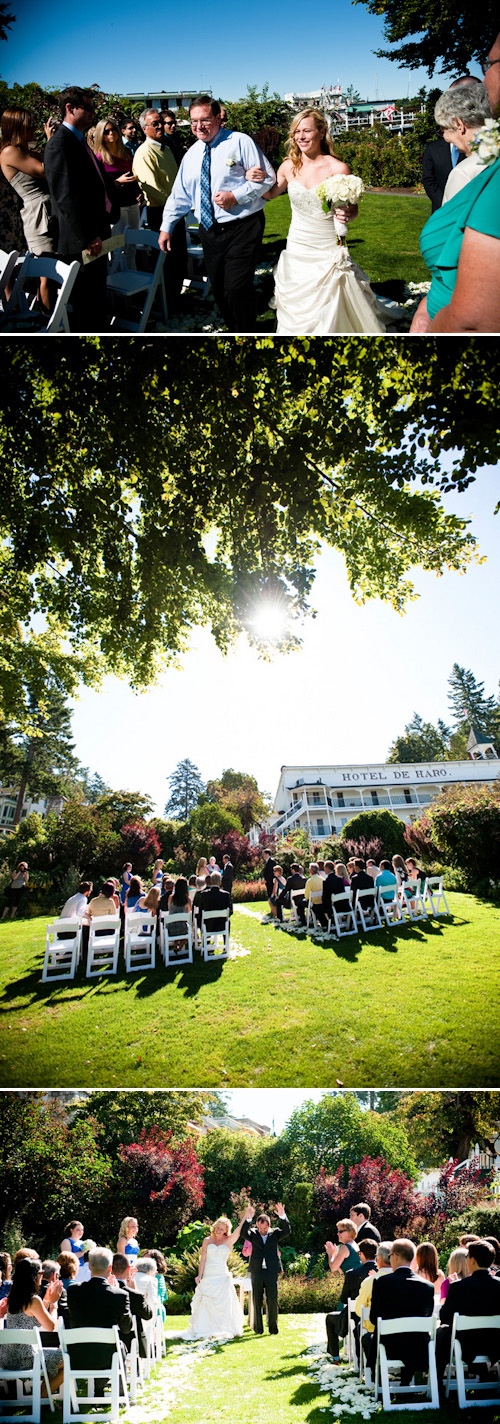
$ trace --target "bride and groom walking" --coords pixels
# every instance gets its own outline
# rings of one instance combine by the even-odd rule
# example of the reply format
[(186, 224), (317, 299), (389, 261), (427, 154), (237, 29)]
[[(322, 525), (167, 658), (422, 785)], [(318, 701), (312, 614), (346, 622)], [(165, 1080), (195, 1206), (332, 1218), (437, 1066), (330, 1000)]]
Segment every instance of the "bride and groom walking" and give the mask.
[(256, 1212), (249, 1203), (237, 1228), (232, 1232), (229, 1219), (223, 1216), (215, 1222), (210, 1233), (202, 1243), (196, 1288), (191, 1305), (191, 1323), (188, 1331), (182, 1332), (181, 1338), (190, 1340), (219, 1336), (231, 1338), (243, 1335), (244, 1316), (227, 1263), (231, 1249), (239, 1238), (249, 1243), (252, 1251), (246, 1267), (251, 1278), (255, 1334), (263, 1334), (262, 1313), (264, 1294), (266, 1298), (269, 1334), (278, 1334), (278, 1278), (282, 1268), (279, 1253), (280, 1242), (290, 1234), (290, 1226), (282, 1203), (277, 1203), (276, 1210), (281, 1225), (272, 1229), (269, 1215), (260, 1212), (254, 1226), (250, 1226)]
[[(384, 333), (383, 308), (371, 290), (368, 277), (352, 260), (346, 247), (337, 244), (332, 210), (325, 212), (316, 188), (325, 181), (351, 172), (336, 156), (323, 113), (313, 108), (304, 110), (290, 124), (289, 155), (276, 174), (249, 135), (222, 128), (219, 102), (201, 94), (190, 106), (191, 127), (197, 140), (185, 155), (163, 213), (159, 244), (163, 252), (171, 249), (172, 230), (177, 222), (193, 209), (200, 225), (200, 239), (213, 294), (230, 332), (254, 332), (256, 320), (254, 277), (264, 229), (264, 203), (289, 191), (292, 219), (286, 246), (276, 268), (274, 305), (277, 311), (277, 335), (367, 333)], [(356, 217), (357, 207), (338, 209), (335, 216), (346, 222)]]

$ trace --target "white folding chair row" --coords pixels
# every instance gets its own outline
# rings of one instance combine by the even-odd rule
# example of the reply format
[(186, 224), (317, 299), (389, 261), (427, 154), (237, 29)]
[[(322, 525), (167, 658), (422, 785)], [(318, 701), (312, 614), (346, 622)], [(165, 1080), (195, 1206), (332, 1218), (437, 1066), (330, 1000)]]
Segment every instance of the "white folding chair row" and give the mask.
[(364, 932), (374, 931), (383, 928), (377, 901), (377, 892), (373, 889), (367, 889), (363, 890), (357, 890), (356, 895), (354, 913)]
[[(172, 913), (162, 911), (160, 915), (160, 943), (163, 959), (166, 966), (173, 965), (179, 965), (193, 962), (193, 923), (189, 912)], [(177, 930), (173, 934), (169, 934), (169, 928), (177, 926)], [(173, 951), (174, 944), (184, 946), (179, 950)]]
[(408, 916), (408, 918), (411, 922), (428, 919), (428, 915), (426, 910), (421, 892), (421, 884), (420, 879), (413, 881), (409, 880), (399, 887), (399, 898), (403, 914)]
[[(22, 1368), (18, 1366), (13, 1369), (0, 1366), (0, 1381), (16, 1384), (16, 1400), (7, 1399), (0, 1391), (0, 1421), (4, 1424), (24, 1424), (27, 1420), (34, 1424), (40, 1424), (42, 1403), (41, 1389), (44, 1382), (50, 1409), (54, 1413), (54, 1404), (50, 1386), (39, 1328), (28, 1329), (3, 1328), (0, 1335), (1, 1348), (17, 1345), (30, 1346), (32, 1350), (32, 1362), (30, 1367)], [(25, 1384), (29, 1386), (29, 1393), (24, 1392)]]
[[(433, 916), (438, 917), (441, 915), (451, 915), (443, 888), (443, 883), (444, 877), (442, 876), (427, 877), (425, 881), (423, 893), (423, 901)], [(440, 908), (444, 905), (444, 909)]]
[(379, 912), (388, 928), (393, 928), (399, 924), (404, 923), (404, 915), (399, 893), (399, 889), (397, 884), (392, 891), (392, 887), (385, 887), (379, 886), (377, 893), (377, 901)]
[[(451, 1390), (456, 1390), (459, 1408), (488, 1407), (500, 1404), (500, 1363), (497, 1367), (497, 1385), (492, 1381), (480, 1381), (478, 1377), (465, 1376), (461, 1341), (458, 1338), (458, 1332), (500, 1330), (500, 1315), (492, 1316), (472, 1316), (460, 1315), (456, 1313), (453, 1320), (450, 1353), (450, 1362), (446, 1374), (446, 1397), (449, 1398)], [(472, 1363), (472, 1365), (489, 1363), (489, 1355), (477, 1352)], [(471, 1398), (467, 1390), (473, 1390), (474, 1395), (481, 1393), (483, 1398)], [(495, 1395), (491, 1394), (492, 1387), (496, 1390)]]
[[(82, 1327), (68, 1330), (61, 1324), (59, 1328), (59, 1335), (63, 1356), (64, 1377), (63, 1382), (63, 1424), (92, 1424), (98, 1424), (102, 1421), (112, 1421), (117, 1424), (119, 1416), (121, 1394), (128, 1410), (129, 1398), (124, 1362), (117, 1325), (107, 1329), (95, 1327)], [(72, 1367), (69, 1352), (69, 1346), (84, 1345), (104, 1345), (113, 1348), (111, 1364), (103, 1369)], [(101, 1395), (95, 1395), (95, 1380), (110, 1382), (112, 1391), (107, 1393), (103, 1382)], [(77, 1395), (77, 1384), (87, 1381), (87, 1395)], [(96, 1410), (98, 1405), (107, 1406), (106, 1412)], [(87, 1405), (87, 1412), (82, 1412), (81, 1405)]]
[(47, 925), (44, 960), (42, 972), (42, 983), (74, 979), (81, 952), (82, 926), (81, 922), (77, 920), (70, 920), (58, 919)]
[(120, 938), (120, 917), (116, 916), (105, 916), (92, 918), (90, 923), (86, 970), (86, 977), (97, 977), (102, 974), (116, 974), (118, 969), (118, 961)]
[(370, 1305), (365, 1306), (361, 1304), (360, 1311), (359, 1352), (359, 1380), (370, 1386), (372, 1385), (372, 1373), (370, 1368), (367, 1363), (363, 1348), (363, 1341), (365, 1338), (370, 1339), (373, 1332), (366, 1328), (370, 1321)]
[[(203, 911), (202, 920), (202, 935), (203, 955), (206, 962), (227, 958), (229, 951), (230, 927), (229, 909), (224, 910), (216, 909), (212, 911)], [(216, 920), (219, 924), (223, 920), (223, 927), (216, 929), (213, 924)], [(222, 942), (222, 948), (219, 947)]]
[[(432, 1315), (430, 1318), (414, 1317), (392, 1320), (378, 1320), (378, 1338), (374, 1393), (375, 1403), (382, 1394), (383, 1409), (387, 1411), (396, 1410), (420, 1410), (432, 1408), (439, 1409), (439, 1397), (435, 1350), (436, 1319)], [(404, 1362), (394, 1355), (395, 1348), (391, 1343), (391, 1336), (403, 1334), (425, 1334), (428, 1338), (428, 1358), (427, 1383), (417, 1385), (413, 1382), (408, 1385), (397, 1384), (393, 1379), (389, 1380), (389, 1368), (404, 1367)], [(425, 1401), (416, 1402), (414, 1396), (425, 1392)], [(402, 1394), (411, 1396), (410, 1400), (404, 1403), (399, 1399)], [(391, 1394), (396, 1396), (396, 1403), (391, 1403)]]
[(333, 924), (338, 938), (358, 933), (358, 928), (355, 915), (352, 904), (352, 895), (347, 886), (345, 891), (331, 897), (331, 907), (332, 913), (329, 919), (329, 928)]
[(126, 972), (134, 972), (142, 970), (155, 968), (156, 916), (145, 910), (134, 910), (126, 913), (124, 931), (124, 948)]
[(302, 889), (298, 889), (290, 892), (290, 923), (297, 928), (304, 928), (302, 927), (297, 907), (297, 902), (301, 900), (304, 901), (304, 893)]
[(107, 278), (107, 289), (112, 294), (130, 300), (145, 294), (145, 299), (142, 311), (137, 321), (113, 317), (111, 325), (118, 330), (124, 330), (140, 333), (146, 330), (152, 311), (155, 298), (158, 294), (161, 301), (162, 316), (165, 324), (169, 321), (164, 280), (164, 269), (166, 254), (160, 250), (157, 233), (149, 229), (125, 227), (124, 236), (124, 261), (126, 261), (126, 248), (149, 249), (157, 254), (153, 272), (126, 269), (113, 271)]
[(10, 315), (27, 314), (36, 303), (36, 296), (26, 291), (35, 278), (46, 277), (59, 286), (58, 296), (52, 314), (40, 329), (50, 334), (70, 332), (67, 308), (71, 293), (80, 269), (79, 261), (66, 264), (55, 258), (49, 257), (40, 257), (28, 253), (23, 260), (9, 299), (5, 304), (5, 312)]
[(321, 931), (323, 928), (316, 914), (316, 910), (320, 902), (317, 903), (316, 908), (310, 896), (306, 903), (307, 904), (306, 921), (306, 928), (309, 928), (312, 921), (313, 931), (316, 932)]

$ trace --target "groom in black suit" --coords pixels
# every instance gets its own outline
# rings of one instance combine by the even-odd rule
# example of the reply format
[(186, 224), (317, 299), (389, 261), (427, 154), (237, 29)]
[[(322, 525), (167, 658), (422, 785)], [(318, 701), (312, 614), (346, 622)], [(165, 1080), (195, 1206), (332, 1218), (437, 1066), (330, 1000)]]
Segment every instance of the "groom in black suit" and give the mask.
[(254, 1315), (254, 1333), (263, 1334), (262, 1308), (264, 1291), (266, 1295), (269, 1334), (278, 1334), (278, 1277), (282, 1270), (279, 1250), (280, 1240), (290, 1234), (290, 1226), (282, 1203), (277, 1203), (276, 1210), (282, 1225), (272, 1230), (269, 1216), (263, 1212), (258, 1216), (254, 1227), (249, 1227), (255, 1211), (250, 1207), (240, 1235), (240, 1240), (248, 1240), (253, 1248), (248, 1267), (252, 1283)]

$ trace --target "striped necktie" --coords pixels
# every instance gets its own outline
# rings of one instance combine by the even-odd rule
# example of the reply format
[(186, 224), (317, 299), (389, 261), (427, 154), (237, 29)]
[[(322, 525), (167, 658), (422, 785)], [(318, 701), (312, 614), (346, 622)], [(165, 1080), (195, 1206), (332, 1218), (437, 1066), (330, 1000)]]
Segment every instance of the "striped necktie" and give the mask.
[(215, 223), (215, 217), (211, 195), (211, 152), (210, 145), (206, 143), (201, 167), (200, 190), (200, 223), (203, 228), (208, 229)]

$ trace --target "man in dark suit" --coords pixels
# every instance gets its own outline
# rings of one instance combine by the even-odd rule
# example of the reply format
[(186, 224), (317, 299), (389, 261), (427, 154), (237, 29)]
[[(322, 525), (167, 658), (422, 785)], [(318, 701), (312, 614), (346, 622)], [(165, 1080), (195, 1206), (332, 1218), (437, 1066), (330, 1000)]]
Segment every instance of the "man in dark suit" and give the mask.
[[(58, 225), (57, 254), (65, 263), (77, 261), (82, 265), (71, 296), (72, 328), (76, 331), (98, 332), (106, 328), (106, 257), (99, 258), (103, 240), (110, 236), (110, 223), (119, 217), (119, 201), (108, 187), (104, 170), (88, 146), (85, 135), (94, 118), (94, 100), (92, 95), (76, 87), (65, 89), (60, 98), (62, 122), (47, 143), (44, 153), (44, 168), (52, 203), (52, 210)], [(84, 266), (81, 258), (84, 251), (99, 259)]]
[[(153, 1319), (153, 1312), (145, 1297), (141, 1292), (134, 1289), (134, 1280), (135, 1268), (130, 1257), (117, 1252), (113, 1257), (112, 1272), (119, 1288), (126, 1293), (131, 1314), (137, 1321), (137, 1327), (140, 1357), (147, 1358), (147, 1342), (141, 1321)], [(133, 1329), (129, 1335), (122, 1327), (119, 1332), (129, 1353), (133, 1336)]]
[(272, 1230), (269, 1216), (262, 1212), (258, 1217), (254, 1227), (249, 1226), (255, 1211), (250, 1207), (241, 1231), (240, 1239), (249, 1241), (253, 1247), (247, 1270), (251, 1276), (254, 1314), (254, 1333), (263, 1334), (262, 1308), (264, 1292), (266, 1296), (269, 1334), (278, 1334), (278, 1278), (282, 1268), (279, 1252), (279, 1246), (282, 1239), (290, 1234), (290, 1226), (282, 1203), (276, 1203), (276, 1210), (281, 1222), (281, 1226)]
[[(469, 1277), (450, 1283), (446, 1299), (441, 1306), (439, 1327), (436, 1339), (436, 1360), (439, 1380), (450, 1359), (451, 1329), (455, 1313), (472, 1316), (500, 1315), (500, 1276), (490, 1275), (490, 1267), (494, 1264), (495, 1254), (492, 1246), (485, 1239), (468, 1243), (468, 1259)], [(500, 1331), (472, 1331), (458, 1333), (465, 1363), (470, 1364), (478, 1352), (488, 1356), (492, 1364), (500, 1360)]]
[[(368, 1364), (374, 1372), (377, 1352), (378, 1319), (387, 1320), (412, 1317), (432, 1317), (434, 1304), (434, 1290), (431, 1284), (415, 1275), (411, 1267), (415, 1252), (414, 1243), (401, 1237), (393, 1242), (390, 1257), (392, 1275), (379, 1276), (374, 1280), (370, 1313), (370, 1322), (376, 1327), (373, 1336), (364, 1338), (363, 1342)], [(402, 1383), (408, 1383), (416, 1369), (428, 1369), (428, 1343), (425, 1336), (406, 1334), (390, 1336), (390, 1357), (402, 1360), (405, 1367), (401, 1377)]]
[[(289, 907), (291, 902), (291, 892), (304, 889), (306, 882), (305, 876), (301, 872), (298, 863), (293, 863), (290, 868), (290, 874), (282, 890), (277, 897), (276, 912), (278, 921), (283, 922), (283, 905)], [(305, 924), (305, 898), (303, 897), (296, 902), (300, 917), (300, 909), (302, 909), (303, 921)]]
[[(113, 1255), (107, 1248), (97, 1248), (89, 1252), (90, 1280), (69, 1286), (67, 1291), (70, 1322), (70, 1328), (87, 1327), (109, 1328), (117, 1324), (123, 1339), (132, 1338), (133, 1322), (127, 1294), (116, 1285), (110, 1283)], [(69, 1351), (73, 1368), (102, 1370), (111, 1366), (113, 1351), (111, 1346), (90, 1343), (70, 1346)]]
[[(221, 876), (220, 872), (213, 872), (211, 878), (211, 886), (206, 890), (201, 892), (198, 903), (201, 908), (202, 917), (206, 911), (211, 911), (219, 909), (224, 910), (229, 909), (229, 914), (232, 915), (232, 903), (230, 894), (225, 890), (221, 889)], [(211, 931), (224, 930), (224, 919), (210, 922)], [(195, 904), (197, 898), (195, 895)]]
[[(355, 904), (357, 891), (374, 890), (374, 883), (372, 877), (366, 872), (364, 859), (358, 858), (354, 858), (354, 873), (351, 878), (351, 883), (350, 887), (352, 894), (352, 898), (353, 908)], [(374, 894), (362, 902), (364, 911), (371, 910), (375, 902)]]
[(380, 1243), (381, 1237), (380, 1232), (376, 1226), (371, 1222), (371, 1208), (368, 1203), (362, 1202), (355, 1205), (351, 1208), (349, 1213), (350, 1219), (357, 1228), (356, 1243), (359, 1245), (361, 1241), (370, 1238)]
[(263, 869), (263, 876), (266, 886), (268, 899), (270, 899), (272, 893), (274, 881), (274, 867), (276, 863), (269, 850), (264, 852), (266, 857)]
[(451, 144), (442, 137), (425, 144), (422, 161), (422, 182), (426, 193), (432, 204), (432, 213), (442, 206), (445, 185), (452, 168)]
[(376, 1272), (375, 1260), (377, 1251), (377, 1242), (371, 1238), (361, 1243), (360, 1248), (361, 1265), (346, 1272), (337, 1310), (326, 1315), (327, 1346), (329, 1354), (336, 1360), (338, 1359), (339, 1343), (339, 1337), (344, 1337), (348, 1332), (348, 1299), (357, 1299), (362, 1281), (369, 1275)]
[(221, 885), (222, 890), (226, 891), (231, 895), (234, 878), (234, 869), (229, 857), (226, 853), (222, 858), (223, 866)]
[[(342, 894), (345, 890), (345, 884), (343, 878), (335, 873), (334, 863), (326, 860), (325, 865), (326, 876), (323, 886), (323, 894), (322, 907), (325, 914), (331, 919), (332, 913), (331, 900), (333, 895)], [(346, 896), (344, 903), (339, 902), (336, 907), (338, 914), (350, 909), (349, 900)]]

